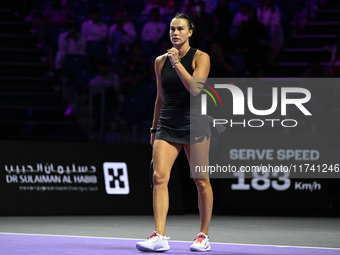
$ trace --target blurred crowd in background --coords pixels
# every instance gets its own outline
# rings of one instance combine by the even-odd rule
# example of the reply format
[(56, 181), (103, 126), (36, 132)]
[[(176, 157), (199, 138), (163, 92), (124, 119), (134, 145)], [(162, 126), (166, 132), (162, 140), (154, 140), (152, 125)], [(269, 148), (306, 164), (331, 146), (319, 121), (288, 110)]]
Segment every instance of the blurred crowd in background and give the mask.
[[(211, 63), (210, 77), (266, 77), (266, 70), (275, 64), (280, 53), (296, 32), (302, 30), (309, 16), (313, 16), (315, 11), (324, 0), (256, 0), (248, 1), (214, 0), (197, 1), (193, 0), (86, 0), (82, 1), (72, 0), (32, 0), (29, 7), (32, 11), (27, 15), (26, 20), (32, 22), (51, 65), (55, 78), (62, 87), (64, 99), (69, 103), (68, 113), (72, 112), (79, 118), (87, 114), (89, 104), (92, 117), (90, 131), (95, 139), (102, 131), (130, 130), (133, 137), (137, 136), (138, 130), (148, 130), (152, 119), (156, 88), (153, 66), (155, 57), (166, 52), (172, 45), (169, 39), (169, 25), (176, 12), (187, 13), (196, 25), (191, 46), (206, 52), (210, 55)], [(307, 77), (328, 77), (337, 74), (336, 68), (325, 70), (321, 68), (317, 59), (311, 59), (309, 69), (300, 76)], [(337, 62), (337, 44), (329, 48), (332, 52), (331, 66)]]

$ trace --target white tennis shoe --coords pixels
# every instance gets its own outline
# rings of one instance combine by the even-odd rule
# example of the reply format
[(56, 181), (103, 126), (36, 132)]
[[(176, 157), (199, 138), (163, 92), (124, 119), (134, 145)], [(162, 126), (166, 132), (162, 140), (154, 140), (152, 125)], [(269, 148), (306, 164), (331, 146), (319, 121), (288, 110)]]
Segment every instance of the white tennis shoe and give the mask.
[(190, 246), (190, 250), (193, 251), (209, 251), (211, 248), (209, 241), (209, 237), (203, 233), (199, 233), (197, 237), (194, 239), (194, 243)]
[(146, 241), (138, 242), (136, 244), (136, 248), (141, 251), (156, 251), (160, 252), (167, 251), (171, 248), (170, 247), (167, 241), (171, 238), (169, 237), (165, 237), (159, 234), (155, 231), (154, 231), (151, 236), (148, 237)]

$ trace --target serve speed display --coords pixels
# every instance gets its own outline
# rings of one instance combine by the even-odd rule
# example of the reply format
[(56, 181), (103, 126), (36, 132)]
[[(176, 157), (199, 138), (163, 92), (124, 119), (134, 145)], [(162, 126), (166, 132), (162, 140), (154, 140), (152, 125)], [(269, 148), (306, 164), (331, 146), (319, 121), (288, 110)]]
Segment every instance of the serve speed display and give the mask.
[(219, 169), (225, 169), (227, 173), (221, 173), (215, 174), (220, 180), (221, 184), (220, 188), (221, 202), (222, 208), (235, 207), (291, 207), (300, 208), (319, 207), (327, 207), (328, 183), (327, 175), (336, 174), (340, 175), (339, 164), (329, 164), (329, 155), (327, 142), (321, 137), (298, 137), (290, 136), (286, 137), (250, 136), (234, 136), (219, 142), (224, 142), (225, 146), (223, 151), (218, 151), (219, 157), (218, 162), (213, 162), (219, 167), (215, 167), (215, 172)]

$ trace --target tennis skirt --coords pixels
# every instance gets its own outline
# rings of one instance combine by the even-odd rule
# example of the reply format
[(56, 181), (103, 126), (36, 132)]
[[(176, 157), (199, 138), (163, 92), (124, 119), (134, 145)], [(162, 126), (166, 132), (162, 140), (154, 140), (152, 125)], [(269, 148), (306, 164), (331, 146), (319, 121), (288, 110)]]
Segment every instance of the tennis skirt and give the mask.
[(206, 115), (194, 114), (187, 110), (175, 109), (161, 109), (156, 132), (155, 140), (161, 140), (183, 144), (190, 144), (202, 142), (207, 134), (210, 137), (221, 134), (226, 128), (222, 125), (218, 125), (215, 127), (213, 127), (213, 117)]

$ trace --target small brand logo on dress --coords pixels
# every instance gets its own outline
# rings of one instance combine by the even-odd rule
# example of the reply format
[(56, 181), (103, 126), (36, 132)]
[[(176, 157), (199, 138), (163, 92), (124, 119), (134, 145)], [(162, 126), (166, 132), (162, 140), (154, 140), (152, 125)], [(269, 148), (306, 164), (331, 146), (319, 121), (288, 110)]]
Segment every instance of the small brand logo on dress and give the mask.
[(129, 194), (130, 192), (128, 176), (127, 165), (125, 162), (105, 162), (103, 165), (104, 176), (105, 182), (106, 193), (111, 195), (114, 194)]

